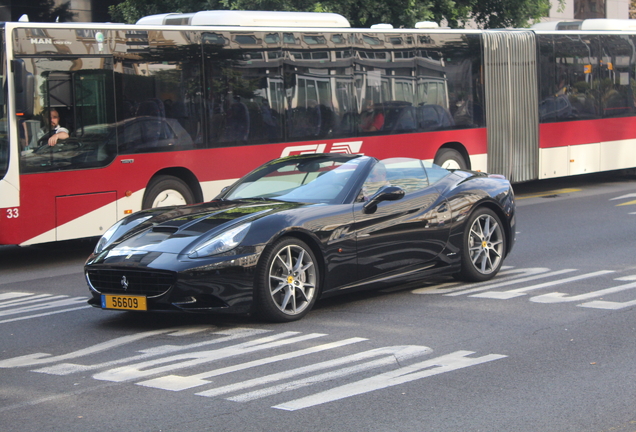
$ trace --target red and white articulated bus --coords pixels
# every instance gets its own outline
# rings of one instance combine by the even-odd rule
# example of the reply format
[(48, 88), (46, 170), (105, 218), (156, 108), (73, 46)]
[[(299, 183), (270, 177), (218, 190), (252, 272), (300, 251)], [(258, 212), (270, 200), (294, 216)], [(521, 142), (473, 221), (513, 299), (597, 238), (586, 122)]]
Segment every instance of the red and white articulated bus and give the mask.
[[(514, 182), (636, 167), (636, 121), (635, 96), (636, 31), (590, 29), (604, 20), (587, 20), (575, 30), (454, 30), (434, 28), (398, 29), (352, 29), (340, 15), (269, 12), (208, 11), (190, 14), (165, 14), (143, 18), (135, 25), (87, 23), (48, 23), (8, 22), (0, 25), (0, 73), (0, 244), (24, 245), (96, 236), (126, 215), (144, 208), (211, 200), (225, 186), (262, 163), (281, 156), (311, 152), (363, 153), (381, 158), (403, 156), (432, 160), (437, 164), (503, 174)], [(58, 118), (63, 131), (52, 141), (51, 113)]]

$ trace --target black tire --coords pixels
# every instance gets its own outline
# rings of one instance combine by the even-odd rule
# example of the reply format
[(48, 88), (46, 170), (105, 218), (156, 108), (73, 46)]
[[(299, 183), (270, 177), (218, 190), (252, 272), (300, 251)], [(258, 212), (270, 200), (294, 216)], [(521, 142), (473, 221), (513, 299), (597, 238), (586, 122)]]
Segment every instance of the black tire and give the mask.
[(307, 244), (295, 238), (285, 238), (280, 240), (266, 250), (261, 257), (257, 274), (255, 312), (264, 319), (271, 322), (289, 322), (301, 319), (310, 311), (315, 303), (320, 291), (319, 286), (320, 277), (318, 265), (315, 255)]
[(474, 211), (468, 219), (463, 238), (461, 257), (462, 271), (457, 275), (459, 279), (472, 282), (479, 282), (492, 279), (499, 271), (503, 263), (506, 249), (506, 237), (500, 219), (493, 211), (485, 207), (481, 207)]
[(468, 165), (466, 161), (462, 155), (456, 150), (449, 148), (444, 148), (439, 150), (434, 160), (434, 164), (449, 169), (468, 169)]
[(142, 205), (142, 209), (146, 209), (174, 205), (179, 205), (192, 204), (195, 202), (193, 193), (185, 182), (176, 177), (164, 175), (155, 177), (148, 185), (145, 192)]

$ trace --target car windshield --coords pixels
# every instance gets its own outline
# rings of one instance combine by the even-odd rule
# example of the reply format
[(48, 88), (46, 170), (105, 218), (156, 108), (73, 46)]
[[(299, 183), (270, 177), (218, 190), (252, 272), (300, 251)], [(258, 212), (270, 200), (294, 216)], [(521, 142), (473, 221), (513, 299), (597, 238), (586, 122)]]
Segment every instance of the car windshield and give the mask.
[(348, 189), (348, 184), (365, 159), (361, 158), (345, 159), (324, 158), (320, 159), (298, 160), (290, 159), (271, 166), (266, 166), (241, 180), (224, 199), (272, 198), (284, 201), (319, 203), (336, 203), (342, 200)]

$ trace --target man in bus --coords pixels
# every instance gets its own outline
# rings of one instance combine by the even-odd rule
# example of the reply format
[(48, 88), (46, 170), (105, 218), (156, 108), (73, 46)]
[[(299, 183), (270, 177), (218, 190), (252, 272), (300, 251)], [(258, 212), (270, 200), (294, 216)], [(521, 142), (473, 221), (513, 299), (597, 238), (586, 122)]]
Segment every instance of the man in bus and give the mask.
[(380, 110), (376, 111), (374, 103), (371, 99), (366, 102), (366, 108), (361, 117), (360, 127), (362, 131), (367, 132), (373, 132), (382, 130), (384, 123), (384, 115)]
[(49, 110), (50, 128), (50, 132), (40, 139), (40, 144), (44, 145), (45, 141), (49, 146), (53, 146), (57, 144), (58, 140), (63, 140), (69, 138), (69, 130), (65, 128), (60, 125), (60, 117), (59, 113), (56, 109), (52, 108)]

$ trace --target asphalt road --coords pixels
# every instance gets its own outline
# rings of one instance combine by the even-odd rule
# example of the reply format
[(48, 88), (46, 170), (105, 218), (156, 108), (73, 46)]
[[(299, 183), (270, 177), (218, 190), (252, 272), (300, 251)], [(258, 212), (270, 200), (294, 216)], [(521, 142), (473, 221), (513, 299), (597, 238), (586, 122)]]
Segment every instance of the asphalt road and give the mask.
[(81, 267), (94, 242), (82, 241), (23, 248), (0, 246), (0, 431), (13, 431), (457, 431), (636, 431), (636, 312), (636, 262), (634, 255), (636, 212), (636, 177), (613, 174), (517, 185), (518, 209), (517, 244), (497, 279), (481, 285), (459, 284), (450, 279), (423, 282), (421, 286), (347, 295), (322, 301), (303, 321), (275, 326), (246, 317), (146, 314), (95, 310), (86, 306), (87, 290)]

